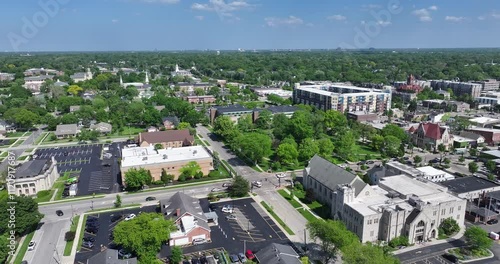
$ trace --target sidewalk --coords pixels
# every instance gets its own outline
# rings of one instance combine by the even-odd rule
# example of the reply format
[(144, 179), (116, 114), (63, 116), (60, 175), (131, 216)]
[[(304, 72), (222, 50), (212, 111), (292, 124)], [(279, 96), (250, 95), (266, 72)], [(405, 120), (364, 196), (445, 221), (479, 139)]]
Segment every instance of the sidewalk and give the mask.
[(428, 242), (424, 242), (420, 244), (418, 244), (394, 251), (393, 252), (394, 255), (400, 254), (415, 250), (424, 248), (449, 242), (460, 239), (464, 234), (466, 229), (464, 225), (463, 229), (462, 227), (459, 232), (453, 236), (449, 238), (440, 240), (436, 239)]

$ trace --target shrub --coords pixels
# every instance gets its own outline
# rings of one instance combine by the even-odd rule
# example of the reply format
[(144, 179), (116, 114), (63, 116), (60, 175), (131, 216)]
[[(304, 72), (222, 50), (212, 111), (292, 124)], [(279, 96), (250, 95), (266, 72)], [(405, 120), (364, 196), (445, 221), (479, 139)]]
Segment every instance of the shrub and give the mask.
[(200, 172), (197, 172), (194, 176), (195, 179), (199, 179), (203, 177), (203, 172), (199, 171)]
[(450, 218), (445, 219), (439, 226), (439, 232), (443, 232), (446, 236), (449, 236), (454, 234), (460, 231), (460, 227), (457, 222), (457, 221), (450, 217)]
[(74, 231), (69, 231), (65, 233), (65, 241), (73, 241), (75, 238), (76, 232)]
[(294, 189), (299, 191), (303, 191), (304, 189), (303, 185), (299, 182), (298, 181), (294, 183)]
[(186, 177), (187, 178), (185, 174), (181, 174), (180, 176), (179, 174), (178, 180), (179, 182), (183, 182), (186, 181)]
[(399, 246), (408, 246), (409, 244), (409, 242), (408, 237), (404, 236), (394, 237), (389, 243), (389, 246), (395, 248)]
[(164, 185), (164, 182), (160, 180), (152, 182), (152, 185)]

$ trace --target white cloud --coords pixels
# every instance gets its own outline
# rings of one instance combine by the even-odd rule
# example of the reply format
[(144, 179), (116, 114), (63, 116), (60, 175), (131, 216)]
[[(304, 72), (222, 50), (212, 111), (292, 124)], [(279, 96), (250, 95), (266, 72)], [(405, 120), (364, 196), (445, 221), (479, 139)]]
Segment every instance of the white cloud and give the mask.
[(115, 24), (119, 22), (119, 20), (117, 19), (112, 19), (111, 22)]
[(489, 13), (484, 15), (478, 16), (477, 19), (480, 20), (492, 19), (496, 20), (500, 19), (500, 13), (496, 11), (493, 11)]
[(435, 11), (438, 10), (438, 7), (435, 5), (431, 6), (430, 5), (429, 10)]
[(335, 15), (334, 15), (327, 17), (328, 20), (335, 21), (343, 21), (347, 19), (347, 17), (339, 14)]
[(377, 21), (377, 24), (381, 26), (387, 26), (391, 24), (393, 24), (389, 21), (385, 21), (379, 20), (381, 21)]
[(381, 6), (376, 4), (364, 4), (366, 5), (362, 5), (362, 9), (366, 10), (370, 10), (379, 9), (381, 8)]
[(450, 16), (446, 16), (445, 19), (446, 21), (453, 22), (460, 22), (466, 19), (465, 17)]
[(235, 11), (243, 10), (252, 8), (254, 6), (243, 0), (238, 0), (227, 2), (224, 0), (209, 0), (209, 3), (194, 3), (191, 5), (191, 9), (199, 11), (205, 11), (216, 12), (222, 19), (225, 17), (229, 17), (238, 20), (240, 19), (233, 15)]
[(204, 16), (195, 16), (196, 19), (201, 21), (204, 20)]
[(286, 26), (301, 25), (305, 22), (300, 18), (294, 16), (290, 16), (286, 18), (283, 18), (271, 17), (265, 18), (266, 25), (270, 27)]
[(135, 0), (137, 1), (146, 3), (159, 4), (175, 4), (181, 1), (179, 0)]
[(418, 17), (420, 21), (424, 22), (428, 22), (432, 21), (432, 18), (430, 12), (426, 9), (418, 9), (413, 11), (412, 14)]
[(484, 20), (487, 18), (484, 16), (478, 16), (478, 18), (476, 19), (480, 20)]

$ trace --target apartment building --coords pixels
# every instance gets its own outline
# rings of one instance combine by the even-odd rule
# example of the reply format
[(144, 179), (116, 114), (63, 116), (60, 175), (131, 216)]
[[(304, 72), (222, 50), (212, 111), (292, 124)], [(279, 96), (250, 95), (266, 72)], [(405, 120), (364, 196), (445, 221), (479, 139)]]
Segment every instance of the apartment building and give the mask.
[(382, 113), (391, 107), (391, 90), (382, 90), (343, 85), (331, 83), (320, 83), (318, 84), (296, 84), (293, 93), (293, 100), (295, 104), (305, 104), (314, 106), (322, 110), (335, 110), (343, 112), (352, 112), (363, 111), (375, 113)]
[(476, 82), (474, 82), (482, 85), (482, 90), (485, 91), (494, 91), (499, 89), (500, 87), (500, 82), (495, 79), (487, 79), (482, 81)]
[(452, 89), (454, 96), (469, 95), (475, 98), (480, 97), (481, 92), (483, 88), (483, 85), (479, 83), (461, 82), (450, 81), (442, 80), (431, 80), (431, 88), (436, 91), (439, 90), (443, 90)]

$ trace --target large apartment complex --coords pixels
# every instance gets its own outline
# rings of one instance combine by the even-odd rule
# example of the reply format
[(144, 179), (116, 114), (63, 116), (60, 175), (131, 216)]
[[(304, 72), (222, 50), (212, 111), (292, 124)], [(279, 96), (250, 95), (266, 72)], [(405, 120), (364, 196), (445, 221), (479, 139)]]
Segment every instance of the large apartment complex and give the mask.
[(331, 216), (335, 219), (340, 220), (364, 242), (389, 241), (399, 236), (407, 236), (410, 243), (438, 238), (438, 228), (441, 222), (448, 218), (453, 218), (463, 227), (465, 217), (466, 201), (448, 192), (448, 188), (427, 180), (404, 175), (397, 175), (380, 179), (377, 186), (371, 186), (365, 183), (357, 176), (315, 155), (304, 170), (304, 188), (312, 189), (317, 199), (324, 201), (331, 207)]
[(314, 84), (307, 83), (303, 84), (296, 84), (293, 93), (293, 100), (295, 104), (305, 104), (314, 106), (322, 110), (335, 110), (343, 112), (352, 112), (363, 111), (375, 113), (382, 113), (391, 108), (391, 91), (357, 87), (331, 83), (324, 83)]
[(450, 81), (444, 80), (431, 80), (431, 88), (434, 90), (443, 90), (452, 89), (454, 96), (469, 95), (474, 98), (479, 97), (483, 88), (483, 84), (479, 83), (461, 82)]

